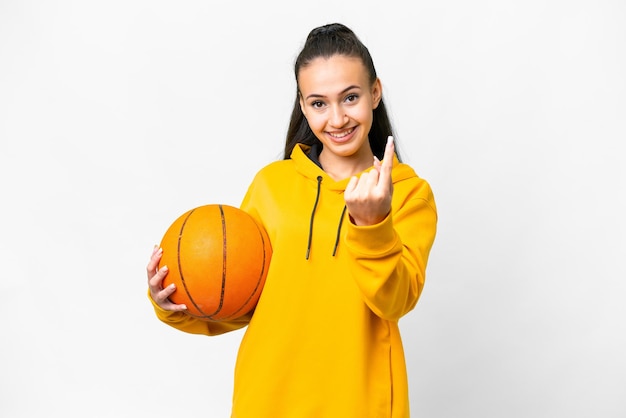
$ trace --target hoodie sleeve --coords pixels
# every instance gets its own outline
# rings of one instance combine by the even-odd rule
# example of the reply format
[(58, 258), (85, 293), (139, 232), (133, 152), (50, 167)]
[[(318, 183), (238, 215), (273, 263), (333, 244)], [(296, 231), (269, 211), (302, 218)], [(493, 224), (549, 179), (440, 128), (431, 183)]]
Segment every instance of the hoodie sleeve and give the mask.
[(386, 320), (397, 320), (415, 307), (424, 285), (427, 261), (435, 237), (437, 221), (437, 213), (432, 191), (427, 183), (423, 182), (420, 192), (403, 201), (398, 199), (394, 190), (394, 208), (390, 215), (379, 224), (368, 226), (357, 226), (349, 222), (345, 238), (346, 246), (354, 261), (351, 265), (352, 274), (364, 298), (365, 302), (376, 315)]
[(206, 321), (195, 318), (182, 312), (176, 312), (164, 310), (155, 303), (148, 292), (148, 297), (154, 308), (157, 318), (166, 324), (181, 331), (193, 334), (201, 334), (211, 336), (219, 335), (231, 331), (242, 328), (248, 324), (252, 316), (252, 312), (234, 320), (228, 321)]

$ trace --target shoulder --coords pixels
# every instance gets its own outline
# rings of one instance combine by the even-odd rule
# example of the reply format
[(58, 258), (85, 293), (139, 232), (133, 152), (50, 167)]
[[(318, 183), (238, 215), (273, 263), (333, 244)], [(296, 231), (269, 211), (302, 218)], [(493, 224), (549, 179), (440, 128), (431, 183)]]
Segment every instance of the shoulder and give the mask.
[(435, 204), (433, 191), (428, 181), (418, 175), (412, 167), (404, 163), (397, 162), (394, 166), (392, 171), (393, 191), (394, 199), (398, 199), (404, 202), (411, 201), (421, 201), (435, 210)]
[(284, 183), (297, 178), (316, 178), (319, 174), (320, 169), (308, 156), (306, 152), (311, 148), (302, 144), (297, 144), (294, 148), (289, 159), (285, 159), (272, 162), (264, 167), (256, 174), (255, 179), (259, 181), (264, 180), (279, 180)]
[(392, 171), (392, 180), (394, 187), (410, 188), (411, 189), (415, 188), (427, 190), (430, 190), (430, 186), (427, 180), (419, 176), (412, 167), (405, 163), (396, 162), (394, 164)]
[(285, 160), (280, 160), (272, 162), (265, 166), (260, 169), (255, 175), (255, 179), (263, 179), (272, 178), (277, 176), (281, 176), (285, 175), (289, 173), (293, 173), (294, 169), (294, 165), (292, 160), (287, 159)]
[(295, 170), (293, 161), (289, 160), (279, 160), (268, 164), (256, 172), (250, 185), (250, 189), (254, 189), (264, 191), (278, 187), (289, 187), (289, 179), (294, 179)]

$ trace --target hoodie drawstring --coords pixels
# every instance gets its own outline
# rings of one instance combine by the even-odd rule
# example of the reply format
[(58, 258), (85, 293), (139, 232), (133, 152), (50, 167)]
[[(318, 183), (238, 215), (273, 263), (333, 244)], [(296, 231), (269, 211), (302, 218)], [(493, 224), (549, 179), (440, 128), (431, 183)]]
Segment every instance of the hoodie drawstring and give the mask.
[(343, 222), (347, 207), (344, 205), (341, 216), (339, 221), (336, 238), (335, 244), (333, 250), (332, 256), (334, 257), (336, 253), (338, 246), (340, 238), (340, 234)]
[(318, 176), (317, 179), (318, 183), (317, 184), (317, 190), (316, 199), (313, 208), (310, 221), (309, 235), (308, 240), (306, 255), (306, 259), (308, 260), (309, 258), (311, 247), (312, 237), (313, 225), (315, 213), (319, 200), (320, 193), (321, 189), (322, 176)]
[[(306, 255), (306, 260), (308, 260), (310, 255), (311, 249), (313, 229), (314, 222), (314, 218), (319, 201), (321, 189), (322, 176), (317, 176), (317, 192), (315, 201), (311, 215), (309, 228), (309, 232)], [(339, 222), (337, 230), (336, 239), (334, 245), (332, 256), (334, 257), (336, 254), (340, 239), (341, 230), (347, 207), (344, 205)]]

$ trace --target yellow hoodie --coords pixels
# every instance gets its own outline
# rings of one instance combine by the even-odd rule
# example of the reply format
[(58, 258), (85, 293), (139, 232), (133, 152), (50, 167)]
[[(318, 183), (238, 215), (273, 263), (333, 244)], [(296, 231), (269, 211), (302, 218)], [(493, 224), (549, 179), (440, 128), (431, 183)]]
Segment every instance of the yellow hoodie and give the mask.
[(343, 193), (349, 179), (336, 182), (306, 155), (307, 147), (300, 145), (295, 147), (290, 159), (275, 162), (262, 169), (251, 184), (241, 206), (264, 226), (269, 235), (273, 250), (271, 263), (263, 292), (254, 313), (232, 322), (204, 322), (181, 313), (164, 311), (155, 305), (156, 314), (164, 322), (185, 332), (215, 335), (248, 325), (239, 350), (235, 371), (232, 418), (408, 418), (409, 410), (406, 365), (397, 321), (416, 305), (424, 284), (427, 259), (435, 237), (437, 220), (436, 206), (430, 186), (409, 167), (395, 159), (392, 172), (393, 194), (391, 215), (377, 225), (359, 227), (351, 223), (345, 209)]

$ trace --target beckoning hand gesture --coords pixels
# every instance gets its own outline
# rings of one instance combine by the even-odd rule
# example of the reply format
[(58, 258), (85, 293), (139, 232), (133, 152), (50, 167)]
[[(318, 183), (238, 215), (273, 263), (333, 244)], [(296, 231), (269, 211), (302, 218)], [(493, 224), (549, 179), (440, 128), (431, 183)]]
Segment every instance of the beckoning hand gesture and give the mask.
[(375, 155), (374, 158), (374, 168), (368, 172), (360, 174), (360, 177), (353, 176), (346, 187), (344, 197), (348, 211), (354, 223), (359, 226), (376, 224), (382, 221), (390, 212), (393, 189), (391, 174), (393, 164), (394, 150), (393, 136), (388, 136), (383, 160), (382, 164)]

